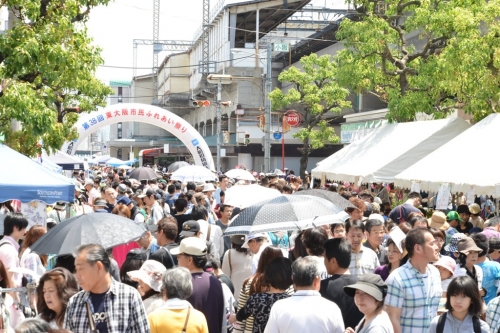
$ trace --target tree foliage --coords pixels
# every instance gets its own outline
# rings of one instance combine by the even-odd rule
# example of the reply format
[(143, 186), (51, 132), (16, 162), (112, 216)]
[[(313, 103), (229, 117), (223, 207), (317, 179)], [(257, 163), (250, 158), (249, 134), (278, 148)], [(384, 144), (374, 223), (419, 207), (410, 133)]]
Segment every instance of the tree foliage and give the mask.
[(285, 94), (280, 88), (274, 89), (269, 95), (273, 110), (279, 110), (290, 107), (295, 107), (302, 115), (303, 123), (301, 129), (292, 136), (299, 139), (303, 142), (300, 174), (303, 178), (307, 167), (308, 157), (311, 151), (322, 147), (326, 144), (339, 142), (339, 138), (327, 121), (329, 113), (340, 113), (342, 109), (350, 106), (350, 102), (346, 101), (349, 91), (338, 84), (336, 77), (338, 69), (337, 64), (328, 54), (318, 57), (315, 53), (301, 58), (300, 63), (303, 69), (302, 71), (295, 67), (291, 67), (280, 74), (278, 78), (279, 82), (287, 82), (293, 85)]
[(389, 108), (388, 118), (392, 121), (409, 121), (414, 119), (416, 113), (421, 112), (434, 115), (435, 119), (445, 117), (452, 110), (460, 108), (480, 119), (492, 112), (496, 112), (500, 93), (498, 76), (500, 32), (498, 19), (500, 12), (499, 1), (471, 0), (356, 0), (354, 4), (358, 15), (351, 20), (344, 20), (341, 24), (337, 37), (345, 43), (346, 48), (338, 53), (339, 71), (339, 82), (357, 92), (374, 94), (387, 103)]
[[(4, 0), (1, 5), (8, 8), (16, 17), (13, 27), (0, 36), (0, 76), (3, 80), (3, 89), (0, 93), (0, 133), (4, 133), (6, 144), (27, 155), (33, 155), (41, 148), (36, 145), (42, 139), (44, 149), (51, 151), (60, 148), (65, 141), (76, 138), (76, 131), (72, 128), (78, 117), (78, 113), (94, 111), (97, 106), (105, 106), (106, 98), (112, 91), (101, 82), (94, 77), (95, 69), (104, 62), (100, 56), (100, 49), (92, 45), (85, 26), (90, 10), (96, 5), (107, 4), (110, 0)], [(15, 131), (12, 124), (13, 119), (21, 125), (21, 130)]]

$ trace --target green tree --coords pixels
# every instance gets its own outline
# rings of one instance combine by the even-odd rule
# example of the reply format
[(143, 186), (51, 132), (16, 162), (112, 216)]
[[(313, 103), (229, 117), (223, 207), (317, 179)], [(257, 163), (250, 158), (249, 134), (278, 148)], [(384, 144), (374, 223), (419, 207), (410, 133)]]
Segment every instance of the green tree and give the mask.
[(322, 148), (325, 144), (338, 143), (339, 139), (334, 130), (328, 123), (329, 113), (340, 113), (343, 108), (350, 107), (350, 102), (345, 100), (350, 92), (339, 85), (336, 79), (338, 68), (337, 63), (333, 61), (330, 55), (324, 55), (319, 57), (315, 54), (303, 57), (300, 61), (303, 71), (293, 66), (282, 72), (277, 79), (281, 82), (287, 82), (293, 85), (285, 94), (280, 88), (274, 89), (269, 95), (273, 110), (279, 110), (290, 107), (295, 107), (297, 111), (302, 114), (303, 123), (299, 131), (292, 136), (302, 141), (303, 145), (300, 149), (302, 155), (300, 161), (300, 176), (304, 177), (308, 162), (309, 155), (313, 150)]
[[(42, 139), (44, 149), (51, 151), (60, 148), (65, 141), (74, 139), (77, 135), (73, 126), (78, 118), (78, 113), (94, 111), (97, 106), (105, 106), (106, 98), (112, 91), (93, 76), (96, 70), (103, 61), (100, 55), (100, 49), (92, 45), (85, 26), (90, 11), (94, 6), (107, 4), (110, 0), (4, 0), (0, 6), (8, 8), (16, 17), (13, 27), (0, 36), (0, 76), (3, 80), (0, 95), (0, 133), (4, 134), (6, 144), (24, 154), (32, 157), (41, 148), (36, 144)], [(16, 130), (12, 122), (22, 125), (20, 130)]]
[(353, 20), (346, 19), (341, 23), (337, 37), (347, 47), (337, 54), (340, 69), (338, 75), (339, 82), (358, 93), (366, 93), (373, 94), (389, 104), (388, 120), (401, 122), (413, 120), (416, 113), (421, 112), (432, 115), (436, 118), (443, 118), (456, 108), (460, 108), (480, 119), (492, 112), (496, 112), (499, 98), (498, 55), (499, 55), (500, 31), (497, 19), (500, 13), (499, 1), (473, 0), (388, 0), (384, 1), (372, 0), (356, 0), (354, 4), (357, 14)]

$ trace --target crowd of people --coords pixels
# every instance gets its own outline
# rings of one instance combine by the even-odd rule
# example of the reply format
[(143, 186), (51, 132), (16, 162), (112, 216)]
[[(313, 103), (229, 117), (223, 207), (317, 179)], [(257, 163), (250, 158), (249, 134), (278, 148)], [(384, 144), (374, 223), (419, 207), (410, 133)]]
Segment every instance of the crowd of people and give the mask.
[[(392, 187), (379, 183), (359, 188), (347, 184), (328, 184), (321, 189), (337, 193), (348, 204), (346, 220), (303, 230), (276, 230), (272, 232), (229, 236), (224, 233), (241, 208), (225, 205), (225, 194), (230, 186), (246, 186), (245, 182), (219, 175), (217, 182), (198, 183), (171, 181), (169, 174), (158, 172), (157, 179), (139, 180), (130, 179), (125, 171), (96, 167), (87, 176), (82, 172), (74, 172), (75, 201), (69, 204), (61, 202), (53, 205), (48, 213), (47, 226), (34, 225), (27, 232), (28, 220), (6, 201), (0, 208), (4, 236), (0, 241), (0, 288), (17, 288), (36, 283), (37, 293), (30, 306), (37, 317), (26, 314), (15, 292), (3, 293), (0, 299), (0, 325), (16, 332), (215, 332), (292, 333), (296, 332), (399, 333), (456, 332), (497, 333), (500, 328), (500, 217), (495, 217), (493, 200), (478, 196), (478, 202), (467, 204), (461, 194), (452, 197), (447, 210), (432, 210), (436, 199), (419, 192), (405, 193), (402, 202)], [(144, 234), (135, 242), (107, 249), (98, 244), (75, 245), (74, 255), (38, 254), (29, 248), (52, 228), (72, 216), (82, 214), (118, 214), (144, 226)], [(286, 169), (285, 176), (254, 174), (262, 186), (273, 188), (284, 196), (310, 188), (309, 178), (302, 179)], [(15, 268), (29, 269), (33, 274), (21, 271)]]

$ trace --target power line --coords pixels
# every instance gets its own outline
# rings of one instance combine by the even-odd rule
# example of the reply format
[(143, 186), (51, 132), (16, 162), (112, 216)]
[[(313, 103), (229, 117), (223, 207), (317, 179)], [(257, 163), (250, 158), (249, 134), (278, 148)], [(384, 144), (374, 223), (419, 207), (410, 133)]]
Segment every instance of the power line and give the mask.
[[(253, 54), (251, 55), (239, 58), (235, 58), (228, 60), (218, 61), (210, 62), (213, 63), (224, 63), (233, 60), (239, 60), (246, 59), (256, 56)], [(99, 65), (99, 67), (110, 68), (129, 69), (133, 69), (133, 67), (127, 66), (121, 66), (103, 65)], [(185, 66), (180, 66), (168, 67), (168, 69), (185, 68), (195, 67), (199, 67), (199, 65), (183, 65)], [(136, 67), (136, 69), (150, 69), (153, 67)]]

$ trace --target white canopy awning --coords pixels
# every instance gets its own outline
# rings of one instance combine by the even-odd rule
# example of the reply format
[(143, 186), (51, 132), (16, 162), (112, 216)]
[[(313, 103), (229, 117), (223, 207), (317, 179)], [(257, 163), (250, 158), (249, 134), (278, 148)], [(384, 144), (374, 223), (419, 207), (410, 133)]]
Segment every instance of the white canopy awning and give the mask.
[(457, 117), (439, 120), (421, 121), (384, 125), (361, 139), (350, 144), (328, 158), (328, 163), (320, 162), (318, 167), (312, 170), (312, 177), (321, 178), (323, 174), (331, 180), (354, 182), (359, 181), (371, 183), (378, 182), (390, 183), (394, 181), (394, 176), (412, 165), (439, 147), (452, 139), (471, 126), (466, 121)]
[(492, 114), (487, 117), (458, 136), (427, 155), (427, 156), (395, 176), (395, 186), (410, 188), (413, 181), (419, 181), (421, 190), (437, 192), (442, 184), (447, 183), (451, 185), (452, 193), (459, 192), (466, 192), (473, 187), (475, 194), (496, 196), (495, 184), (500, 184), (500, 173), (498, 169), (500, 158), (495, 149), (496, 143), (500, 141), (500, 114)]

